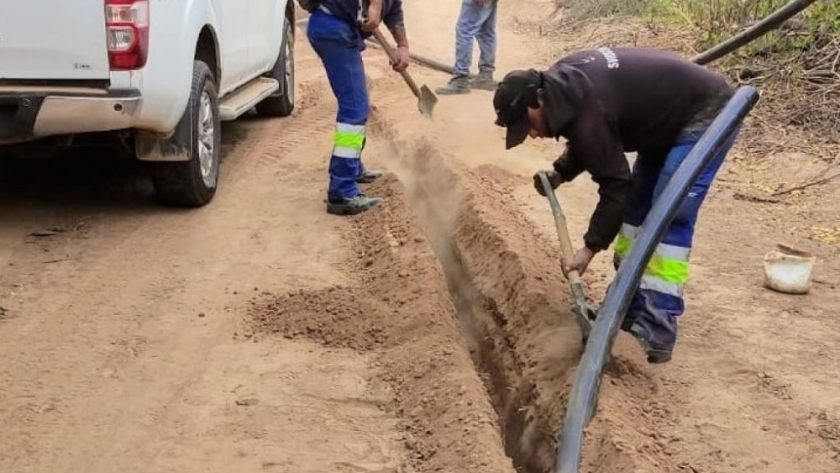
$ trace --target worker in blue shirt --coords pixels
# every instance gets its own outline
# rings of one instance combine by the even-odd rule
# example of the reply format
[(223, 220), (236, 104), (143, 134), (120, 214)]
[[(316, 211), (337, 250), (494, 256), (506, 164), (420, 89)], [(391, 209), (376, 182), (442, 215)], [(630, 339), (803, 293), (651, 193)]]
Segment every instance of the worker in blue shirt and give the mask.
[(338, 108), (333, 147), (329, 170), (330, 178), (327, 199), (327, 213), (339, 215), (354, 215), (373, 208), (381, 202), (381, 198), (367, 196), (360, 191), (358, 183), (371, 183), (380, 176), (381, 172), (365, 169), (361, 162), (361, 154), (366, 140), (365, 129), (369, 113), (369, 103), (364, 66), (361, 53), (365, 48), (364, 42), (382, 22), (386, 25), (396, 42), (399, 61), (392, 64), (393, 70), (400, 72), (409, 66), (409, 52), (402, 5), (402, 0), (321, 0), (312, 11), (308, 22), (307, 35), (312, 47), (321, 59), (326, 71), (332, 90), (338, 101)]

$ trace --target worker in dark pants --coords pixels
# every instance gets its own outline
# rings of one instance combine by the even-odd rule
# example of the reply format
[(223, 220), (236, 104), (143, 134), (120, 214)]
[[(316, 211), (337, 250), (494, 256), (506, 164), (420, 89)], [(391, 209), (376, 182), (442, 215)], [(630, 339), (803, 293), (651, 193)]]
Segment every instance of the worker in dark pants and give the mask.
[[(633, 244), (650, 209), (680, 165), (734, 92), (723, 76), (668, 52), (648, 49), (600, 49), (577, 52), (561, 59), (546, 71), (518, 70), (505, 75), (496, 91), (494, 101), (498, 125), (506, 128), (506, 149), (517, 146), (529, 136), (567, 139), (565, 153), (554, 162), (549, 177), (554, 188), (587, 171), (598, 185), (600, 198), (591, 218), (582, 248), (569, 260), (563, 263), (564, 275), (571, 270), (585, 271), (595, 254), (608, 248), (615, 238), (614, 257), (616, 269)], [(677, 319), (684, 311), (683, 291), (688, 279), (690, 250), (698, 214), (708, 190), (735, 138), (738, 129), (731, 139), (720, 149), (696, 181), (649, 262), (621, 326), (640, 341), (651, 364), (670, 361), (677, 339)], [(638, 152), (631, 172), (625, 152)], [(538, 192), (544, 194), (539, 178), (536, 174), (534, 183)]]
[[(482, 89), (491, 91), (495, 89), (496, 83), (493, 77), (495, 67), (497, 44), (497, 37), (496, 30), (497, 22), (498, 0), (463, 0), (455, 30), (456, 36), (455, 60), (452, 77), (447, 84), (438, 88), (436, 92), (441, 95), (468, 94), (472, 88)], [(480, 51), (478, 66), (478, 75), (470, 81), (470, 66), (472, 62), (474, 40), (478, 44)]]
[(361, 53), (365, 48), (364, 42), (382, 22), (386, 25), (396, 41), (399, 61), (392, 65), (395, 71), (402, 71), (409, 66), (408, 44), (401, 0), (321, 0), (316, 8), (312, 10), (308, 23), (307, 34), (309, 41), (325, 67), (331, 88), (338, 101), (338, 108), (329, 173), (330, 178), (327, 199), (327, 211), (332, 214), (343, 215), (357, 214), (375, 207), (382, 199), (367, 196), (360, 191), (358, 183), (371, 183), (382, 174), (377, 171), (367, 170), (361, 162), (361, 156), (366, 140), (366, 126), (370, 108), (364, 66)]

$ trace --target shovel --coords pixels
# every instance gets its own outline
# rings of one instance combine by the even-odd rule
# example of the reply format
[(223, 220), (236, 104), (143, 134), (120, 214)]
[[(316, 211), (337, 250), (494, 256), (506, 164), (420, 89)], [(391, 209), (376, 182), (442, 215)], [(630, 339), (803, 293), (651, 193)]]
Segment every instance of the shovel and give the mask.
[[(569, 273), (569, 279), (574, 300), (572, 309), (582, 333), (585, 344), (591, 330), (592, 322), (596, 316), (596, 311), (587, 304), (586, 304), (582, 282), (578, 271), (574, 270)], [(561, 251), (565, 258), (571, 258), (573, 255), (573, 251), (565, 217), (547, 175), (544, 171), (539, 171), (539, 177), (543, 188), (552, 210), (558, 235), (560, 241)]]
[[(431, 118), (438, 99), (432, 91), (425, 85), (419, 88), (409, 73), (405, 70), (400, 73), (418, 100), (418, 110), (425, 116)], [(396, 53), (390, 46), (378, 28), (373, 31), (373, 35), (382, 48), (387, 54), (393, 63), (398, 62), (398, 57)]]

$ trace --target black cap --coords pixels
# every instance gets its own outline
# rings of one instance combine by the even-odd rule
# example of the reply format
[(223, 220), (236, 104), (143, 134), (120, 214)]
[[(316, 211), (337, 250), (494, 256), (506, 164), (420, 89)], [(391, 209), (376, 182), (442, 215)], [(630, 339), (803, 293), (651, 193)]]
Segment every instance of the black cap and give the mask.
[(507, 74), (498, 85), (493, 102), (497, 114), (496, 125), (507, 128), (506, 139), (506, 149), (510, 149), (520, 144), (527, 138), (530, 128), (528, 117), (528, 107), (538, 108), (537, 92), (542, 82), (540, 73), (534, 69), (513, 71)]

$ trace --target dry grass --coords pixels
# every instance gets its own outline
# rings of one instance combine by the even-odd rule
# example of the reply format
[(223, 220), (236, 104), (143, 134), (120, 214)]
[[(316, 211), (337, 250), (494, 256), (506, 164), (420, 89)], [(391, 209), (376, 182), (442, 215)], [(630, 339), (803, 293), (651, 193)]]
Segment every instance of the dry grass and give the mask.
[(555, 0), (555, 4), (557, 8), (556, 13), (562, 12), (560, 23), (565, 27), (572, 26), (586, 22), (596, 18), (604, 18), (620, 16), (635, 16), (644, 10), (647, 0)]
[[(762, 93), (762, 100), (750, 116), (740, 144), (751, 154), (764, 155), (782, 152), (799, 152), (819, 157), (825, 161), (834, 161), (840, 154), (840, 36), (830, 31), (814, 31), (800, 21), (791, 23), (768, 38), (709, 66), (729, 76), (737, 85), (755, 85)], [(559, 6), (564, 8), (550, 24), (540, 26), (540, 34), (556, 36), (564, 48), (562, 54), (578, 49), (608, 46), (654, 47), (676, 51), (686, 57), (692, 57), (701, 51), (709, 34), (707, 25), (703, 27), (688, 21), (669, 21), (641, 14), (645, 0), (622, 2), (618, 0), (557, 0)], [(737, 13), (741, 19), (750, 17)]]

